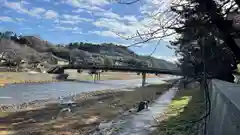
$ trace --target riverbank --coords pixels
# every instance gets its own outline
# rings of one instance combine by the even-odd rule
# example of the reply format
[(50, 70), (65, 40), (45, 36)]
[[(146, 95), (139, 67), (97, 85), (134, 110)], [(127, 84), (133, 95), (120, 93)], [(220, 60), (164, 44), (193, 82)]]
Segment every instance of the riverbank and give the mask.
[(38, 73), (32, 72), (0, 72), (0, 88), (2, 85), (2, 87), (10, 84), (14, 84), (29, 83), (43, 83), (56, 82), (59, 80), (54, 79), (55, 77), (55, 75), (51, 74)]
[(203, 116), (204, 112), (204, 107), (205, 107), (203, 91), (201, 91), (199, 87), (191, 87), (193, 88), (180, 89), (163, 115), (160, 117), (156, 119), (160, 123), (156, 126), (157, 130), (152, 133), (152, 135), (196, 135), (199, 130), (197, 125), (203, 121), (199, 121), (199, 119)]
[[(3, 87), (10, 84), (14, 84), (31, 83), (43, 83), (58, 82), (58, 80), (56, 80), (56, 75), (52, 74), (43, 73), (25, 72), (0, 72), (0, 87)], [(137, 73), (131, 73), (113, 72), (103, 72), (105, 73), (101, 73), (101, 80), (124, 80), (137, 79), (141, 78), (141, 76), (136, 74)], [(92, 76), (89, 75), (88, 72), (84, 71), (84, 72), (80, 74), (75, 71), (71, 70), (67, 71), (67, 72), (69, 75), (68, 79), (72, 81), (73, 80), (79, 81), (77, 80), (84, 81), (93, 80)], [(157, 76), (153, 75), (149, 74), (148, 73), (147, 78), (153, 78)]]
[(108, 121), (112, 119), (120, 114), (133, 108), (137, 108), (139, 101), (145, 100), (149, 100), (152, 102), (170, 87), (172, 83), (167, 83), (169, 84), (153, 85), (149, 86), (140, 88), (120, 90), (109, 90), (93, 92), (81, 94), (76, 96), (75, 102), (76, 106), (72, 107), (70, 112), (58, 113), (64, 108), (58, 104), (54, 103), (49, 103), (45, 105), (36, 104), (32, 104), (27, 107), (19, 112), (6, 112), (2, 113), (1, 123), (4, 123), (0, 127), (1, 132), (0, 133), (4, 133), (18, 135), (34, 134), (43, 135), (67, 135), (78, 134), (87, 135), (97, 130), (100, 123), (104, 121)]

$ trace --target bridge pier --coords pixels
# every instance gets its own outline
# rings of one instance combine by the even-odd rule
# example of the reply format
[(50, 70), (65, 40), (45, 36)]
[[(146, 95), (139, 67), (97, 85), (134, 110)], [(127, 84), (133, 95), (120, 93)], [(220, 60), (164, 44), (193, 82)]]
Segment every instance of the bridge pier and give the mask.
[(98, 80), (100, 80), (100, 75), (101, 73), (99, 71), (98, 76)]
[(97, 74), (93, 74), (93, 79), (95, 83), (96, 80), (100, 80), (100, 73), (95, 73)]
[(146, 83), (146, 73), (144, 71), (142, 74), (142, 87), (144, 87)]
[(93, 80), (95, 83), (96, 79), (96, 75), (94, 74), (92, 74)]

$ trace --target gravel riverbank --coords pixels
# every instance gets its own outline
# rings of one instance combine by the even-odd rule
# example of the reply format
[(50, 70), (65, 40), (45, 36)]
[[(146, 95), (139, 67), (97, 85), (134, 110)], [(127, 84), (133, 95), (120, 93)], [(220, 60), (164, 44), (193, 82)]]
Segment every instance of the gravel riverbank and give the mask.
[(152, 85), (145, 87), (132, 89), (118, 90), (107, 90), (84, 93), (77, 95), (75, 95), (74, 106), (71, 107), (71, 112), (66, 111), (60, 112), (66, 107), (59, 104), (56, 99), (52, 99), (43, 101), (35, 101), (31, 103), (27, 103), (18, 107), (2, 107), (2, 111), (0, 115), (1, 121), (0, 127), (5, 127), (0, 129), (0, 133), (2, 132), (10, 134), (19, 135), (35, 134), (42, 135), (73, 135), (75, 134), (86, 135), (97, 130), (99, 124), (104, 121), (108, 121), (112, 119), (126, 111), (130, 110), (132, 108), (136, 108), (139, 101), (146, 100), (150, 100), (152, 104), (153, 101), (171, 86), (171, 83), (165, 83), (167, 84), (156, 85)]

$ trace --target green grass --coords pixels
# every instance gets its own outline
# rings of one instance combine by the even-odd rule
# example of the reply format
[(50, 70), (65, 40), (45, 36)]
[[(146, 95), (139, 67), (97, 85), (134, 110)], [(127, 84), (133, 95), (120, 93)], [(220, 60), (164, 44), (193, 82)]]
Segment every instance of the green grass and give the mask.
[(192, 128), (195, 128), (191, 122), (190, 124), (190, 121), (194, 121), (199, 119), (203, 115), (204, 109), (204, 100), (203, 92), (199, 90), (193, 89), (189, 89), (185, 90), (180, 90), (169, 106), (164, 115), (162, 119), (162, 120), (157, 127), (157, 130), (152, 134), (155, 135), (188, 135), (195, 132), (192, 131), (197, 131)]
[(237, 64), (237, 69), (235, 71), (239, 73), (240, 73), (240, 64)]
[(0, 118), (1, 118), (5, 117), (9, 115), (9, 112), (0, 112)]

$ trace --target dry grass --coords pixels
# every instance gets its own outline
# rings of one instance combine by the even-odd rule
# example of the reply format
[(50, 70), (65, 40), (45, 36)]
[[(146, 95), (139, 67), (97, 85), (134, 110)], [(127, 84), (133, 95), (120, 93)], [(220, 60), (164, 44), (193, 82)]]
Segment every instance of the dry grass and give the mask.
[(53, 79), (53, 75), (47, 74), (37, 73), (39, 74), (34, 74), (23, 72), (0, 72), (0, 85), (4, 86), (5, 85), (9, 84), (24, 83), (46, 83), (56, 81), (58, 80)]

